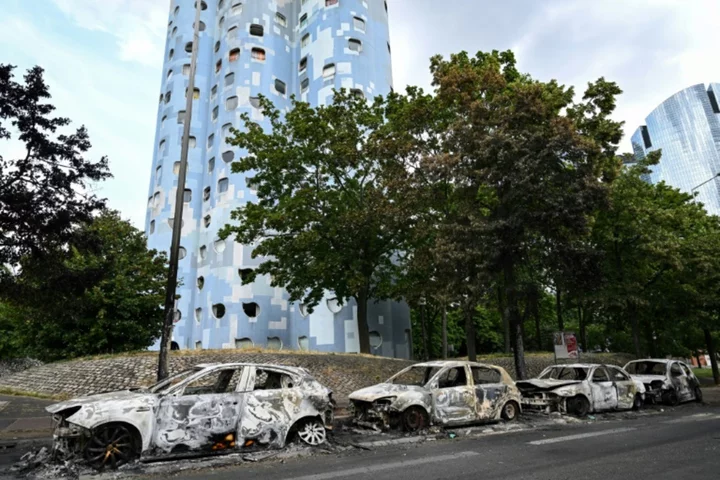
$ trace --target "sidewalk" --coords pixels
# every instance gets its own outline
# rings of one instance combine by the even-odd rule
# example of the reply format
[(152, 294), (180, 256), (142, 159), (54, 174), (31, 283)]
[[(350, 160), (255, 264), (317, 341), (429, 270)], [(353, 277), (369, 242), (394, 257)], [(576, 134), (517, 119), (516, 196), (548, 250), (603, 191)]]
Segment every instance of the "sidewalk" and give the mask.
[(49, 438), (52, 434), (52, 422), (49, 414), (45, 411), (45, 407), (56, 402), (51, 400), (45, 400), (29, 397), (0, 395), (0, 445), (22, 439)]

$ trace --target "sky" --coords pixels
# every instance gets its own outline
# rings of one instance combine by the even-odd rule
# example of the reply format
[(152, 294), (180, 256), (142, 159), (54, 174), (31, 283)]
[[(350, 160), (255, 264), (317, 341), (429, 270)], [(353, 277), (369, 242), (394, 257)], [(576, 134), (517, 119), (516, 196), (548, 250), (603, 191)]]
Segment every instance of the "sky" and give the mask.
[[(629, 137), (657, 105), (678, 91), (698, 83), (720, 82), (720, 27), (720, 0), (388, 0), (395, 90), (403, 90), (406, 85), (417, 85), (430, 90), (429, 59), (432, 55), (510, 49), (516, 53), (519, 69), (541, 80), (557, 79), (562, 84), (573, 85), (580, 94), (588, 83), (602, 76), (618, 83), (625, 93), (619, 99), (615, 119), (627, 122), (621, 151), (630, 151)], [(113, 179), (97, 185), (95, 191), (141, 229), (144, 224), (154, 142), (157, 101), (161, 86), (162, 64), (170, 0), (3, 0), (0, 21), (0, 63), (17, 65), (16, 77), (35, 64), (44, 67), (57, 115), (69, 117), (75, 126), (86, 125), (93, 143), (90, 158), (109, 157)], [(11, 155), (20, 148), (17, 144), (0, 143), (0, 155)]]

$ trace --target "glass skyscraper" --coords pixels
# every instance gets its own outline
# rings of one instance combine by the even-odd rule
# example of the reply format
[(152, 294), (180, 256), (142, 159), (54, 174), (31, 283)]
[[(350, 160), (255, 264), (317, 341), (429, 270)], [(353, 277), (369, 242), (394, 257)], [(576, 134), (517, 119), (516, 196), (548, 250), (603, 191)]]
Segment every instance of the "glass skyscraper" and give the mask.
[[(717, 176), (720, 171), (720, 109), (718, 103), (720, 96), (720, 83), (711, 83), (707, 88), (702, 84), (695, 85), (677, 93), (666, 100), (650, 113), (646, 120), (646, 124), (637, 129), (631, 139), (635, 157), (642, 160), (649, 152), (662, 149), (662, 157), (659, 164), (653, 167), (648, 180), (653, 183), (664, 182), (689, 193), (696, 189), (697, 197), (711, 214), (720, 215), (720, 180)], [(711, 179), (713, 180), (695, 189), (695, 188)]]
[[(241, 128), (240, 114), (245, 113), (267, 128), (269, 123), (259, 110), (258, 94), (266, 96), (282, 111), (290, 108), (292, 95), (315, 106), (330, 103), (334, 89), (344, 88), (370, 99), (391, 92), (392, 76), (387, 3), (383, 0), (200, 0), (202, 6), (195, 91), (187, 93), (196, 0), (172, 0), (168, 19), (167, 38), (158, 109), (155, 149), (149, 184), (146, 225), (149, 247), (167, 252), (171, 241), (186, 99), (192, 93), (194, 100), (180, 253), (178, 299), (172, 340), (174, 349), (240, 349), (255, 346), (276, 349), (355, 352), (359, 350), (357, 307), (353, 299), (336, 299), (330, 292), (312, 314), (301, 304), (291, 302), (285, 289), (272, 286), (269, 278), (259, 277), (253, 284), (243, 285), (241, 280), (263, 260), (252, 256), (252, 247), (218, 239), (218, 231), (231, 221), (231, 211), (258, 198), (245, 174), (232, 174), (231, 163), (246, 153), (225, 143), (231, 127)], [(371, 301), (368, 305), (368, 325), (374, 354), (405, 358), (410, 356), (410, 315), (405, 303)]]

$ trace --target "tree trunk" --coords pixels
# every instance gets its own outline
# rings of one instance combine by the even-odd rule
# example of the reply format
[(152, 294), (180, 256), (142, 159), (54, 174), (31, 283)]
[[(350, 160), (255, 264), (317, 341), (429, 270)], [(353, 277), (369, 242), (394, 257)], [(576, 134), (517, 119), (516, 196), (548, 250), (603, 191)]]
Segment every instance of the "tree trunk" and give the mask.
[(560, 287), (556, 284), (556, 307), (558, 327), (559, 331), (563, 332), (565, 328), (564, 325), (562, 306), (562, 302), (561, 291)]
[(442, 358), (447, 360), (448, 356), (447, 330), (447, 308), (443, 303), (442, 310)]
[(371, 354), (368, 323), (367, 322), (367, 313), (368, 293), (368, 289), (362, 289), (356, 297), (358, 316), (358, 335), (359, 339), (360, 353)]
[(586, 315), (580, 303), (578, 306), (578, 315), (580, 335), (580, 340), (582, 347), (585, 352), (589, 351), (587, 344), (586, 333)]
[(633, 341), (635, 352), (636, 358), (642, 358), (642, 355), (640, 339), (639, 324), (634, 306), (630, 306), (628, 309), (628, 313), (630, 317), (630, 321), (631, 325)]
[(695, 353), (695, 358), (697, 363), (697, 367), (700, 368), (702, 368), (700, 353), (697, 349), (694, 353)]
[(516, 373), (516, 379), (521, 380), (527, 378), (524, 354), (522, 319), (519, 312), (517, 293), (514, 276), (514, 266), (511, 261), (507, 257), (503, 263), (508, 314), (511, 328), (514, 351), (514, 358)]
[(705, 338), (707, 350), (711, 360), (711, 364), (713, 373), (714, 382), (716, 385), (720, 385), (720, 372), (718, 369), (718, 364), (714, 342), (711, 331), (707, 328), (704, 328), (703, 330)]
[(504, 337), (504, 350), (506, 354), (509, 354), (511, 350), (511, 339), (509, 319), (505, 308), (504, 295), (502, 288), (499, 285), (498, 290), (498, 305), (499, 311), (501, 315), (503, 325)]
[(419, 305), (420, 320), (422, 337), (422, 353), (421, 357), (423, 360), (427, 360), (429, 356), (428, 353), (428, 335), (426, 322), (425, 315), (425, 305)]
[(466, 341), (468, 357), (469, 361), (476, 361), (477, 359), (476, 343), (475, 338), (475, 327), (474, 323), (473, 314), (474, 309), (470, 306), (466, 306), (465, 311), (465, 319)]

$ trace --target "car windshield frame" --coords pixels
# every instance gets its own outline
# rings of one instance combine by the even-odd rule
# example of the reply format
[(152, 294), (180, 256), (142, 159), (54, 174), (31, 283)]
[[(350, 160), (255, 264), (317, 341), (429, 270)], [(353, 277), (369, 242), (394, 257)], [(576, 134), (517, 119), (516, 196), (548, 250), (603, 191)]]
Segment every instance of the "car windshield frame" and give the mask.
[[(445, 367), (439, 366), (417, 365), (413, 365), (402, 370), (388, 379), (385, 383), (396, 385), (426, 387), (440, 372), (444, 371)], [(402, 376), (413, 370), (417, 370), (422, 369), (425, 371), (423, 377), (424, 383), (420, 384), (412, 383), (396, 383), (397, 379)]]
[(192, 368), (180, 372), (165, 379), (149, 387), (148, 390), (151, 393), (164, 394), (171, 390), (184, 381), (190, 378), (194, 375), (202, 371), (204, 369)]
[[(624, 370), (628, 372), (628, 374), (633, 375), (667, 376), (668, 364), (664, 362), (662, 362), (651, 360), (639, 360), (630, 362), (625, 366)], [(640, 365), (644, 365), (643, 372), (638, 372), (636, 367)], [(659, 373), (652, 372), (654, 371), (656, 366), (660, 366), (662, 371)], [(654, 367), (650, 369), (646, 367), (651, 364)]]
[[(546, 368), (538, 377), (538, 379), (545, 380), (577, 381), (579, 382), (587, 380), (591, 369), (588, 367), (571, 366), (557, 365)], [(571, 370), (577, 373), (578, 370), (582, 370), (585, 374), (584, 378), (559, 378), (559, 376), (554, 377), (549, 375), (555, 371), (559, 371), (560, 375), (564, 370)]]

